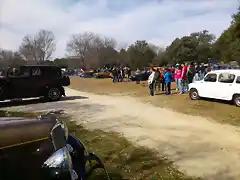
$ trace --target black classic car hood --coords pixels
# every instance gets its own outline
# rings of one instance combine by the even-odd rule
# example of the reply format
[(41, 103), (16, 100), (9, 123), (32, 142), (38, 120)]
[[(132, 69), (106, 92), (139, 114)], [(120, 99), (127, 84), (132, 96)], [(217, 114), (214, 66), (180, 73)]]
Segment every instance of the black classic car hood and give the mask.
[(49, 138), (49, 134), (52, 128), (56, 122), (56, 120), (52, 119), (46, 119), (42, 120), (35, 118), (31, 118), (11, 117), (0, 117), (0, 149), (4, 149), (8, 147), (11, 147), (16, 146), (30, 142), (38, 141), (41, 140)]

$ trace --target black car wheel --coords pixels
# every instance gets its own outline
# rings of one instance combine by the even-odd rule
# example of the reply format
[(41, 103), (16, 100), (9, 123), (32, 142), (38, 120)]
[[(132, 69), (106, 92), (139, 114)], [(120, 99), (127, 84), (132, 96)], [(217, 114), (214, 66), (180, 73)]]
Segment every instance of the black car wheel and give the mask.
[(233, 98), (233, 100), (234, 104), (238, 107), (240, 107), (240, 95), (235, 95)]
[(199, 94), (198, 93), (197, 89), (191, 89), (189, 93), (190, 99), (193, 100), (199, 100), (200, 98)]
[(49, 101), (56, 101), (60, 100), (60, 99), (62, 95), (60, 89), (56, 87), (51, 87), (53, 88), (49, 88), (47, 93), (47, 97)]

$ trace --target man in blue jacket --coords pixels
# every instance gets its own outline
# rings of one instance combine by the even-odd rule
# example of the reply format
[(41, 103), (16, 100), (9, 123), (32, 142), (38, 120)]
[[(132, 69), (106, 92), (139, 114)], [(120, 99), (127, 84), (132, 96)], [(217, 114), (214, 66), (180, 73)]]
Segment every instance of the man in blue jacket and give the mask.
[(165, 69), (166, 71), (164, 75), (164, 78), (166, 86), (166, 90), (165, 94), (168, 95), (172, 94), (171, 93), (171, 81), (173, 77), (172, 74), (168, 68)]

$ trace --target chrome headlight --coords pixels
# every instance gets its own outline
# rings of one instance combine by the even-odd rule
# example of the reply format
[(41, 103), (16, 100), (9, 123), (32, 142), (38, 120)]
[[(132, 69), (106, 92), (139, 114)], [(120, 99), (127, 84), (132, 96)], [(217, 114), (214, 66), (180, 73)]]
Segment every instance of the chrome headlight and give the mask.
[(74, 180), (78, 178), (77, 174), (76, 173), (73, 169), (73, 166), (71, 156), (69, 152), (69, 145), (67, 146), (62, 148), (58, 150), (44, 162), (43, 167), (49, 169), (51, 172), (51, 176), (56, 176), (71, 177), (71, 180)]
[(72, 170), (72, 162), (71, 157), (68, 151), (67, 147), (65, 147), (63, 148), (58, 150), (50, 157), (44, 162), (44, 166), (46, 166), (52, 168), (57, 168), (66, 169), (66, 170), (68, 169), (69, 171)]

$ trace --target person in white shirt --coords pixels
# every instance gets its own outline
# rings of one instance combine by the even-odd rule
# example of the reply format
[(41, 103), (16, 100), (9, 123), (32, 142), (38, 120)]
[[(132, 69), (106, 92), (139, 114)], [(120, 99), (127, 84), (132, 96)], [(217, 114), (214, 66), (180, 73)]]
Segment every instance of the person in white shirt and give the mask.
[(154, 87), (155, 77), (154, 79), (155, 75), (155, 70), (156, 69), (152, 68), (150, 70), (151, 73), (149, 77), (148, 78), (148, 84), (150, 92), (150, 96), (154, 96)]

